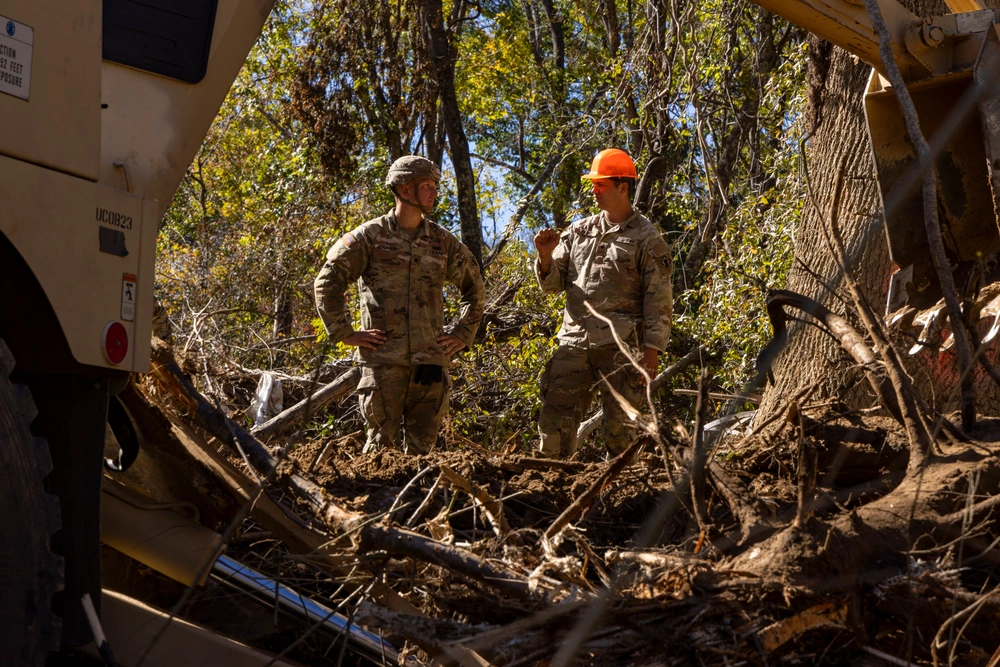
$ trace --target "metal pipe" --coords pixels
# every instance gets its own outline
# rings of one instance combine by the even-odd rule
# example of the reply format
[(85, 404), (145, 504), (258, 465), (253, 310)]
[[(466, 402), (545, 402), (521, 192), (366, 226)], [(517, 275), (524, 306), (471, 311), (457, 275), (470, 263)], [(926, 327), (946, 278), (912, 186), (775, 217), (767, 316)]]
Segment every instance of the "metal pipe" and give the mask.
[(213, 572), (225, 581), (239, 585), (261, 595), (264, 599), (275, 600), (287, 611), (306, 618), (313, 622), (322, 621), (324, 625), (340, 634), (347, 630), (351, 641), (361, 645), (372, 654), (380, 658), (384, 655), (387, 662), (395, 665), (398, 661), (398, 653), (396, 649), (376, 635), (356, 625), (350, 624), (346, 617), (315, 601), (300, 594), (227, 556), (223, 555), (218, 558), (213, 567)]

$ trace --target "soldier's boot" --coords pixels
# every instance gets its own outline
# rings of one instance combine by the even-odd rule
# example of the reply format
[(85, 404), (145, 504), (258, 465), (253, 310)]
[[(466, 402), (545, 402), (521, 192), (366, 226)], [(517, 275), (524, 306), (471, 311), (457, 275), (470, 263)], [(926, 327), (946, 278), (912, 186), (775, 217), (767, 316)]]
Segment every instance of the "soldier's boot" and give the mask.
[[(622, 422), (618, 422), (608, 423), (606, 420), (602, 425), (602, 439), (612, 458), (617, 457), (631, 445), (636, 436), (636, 431)], [(637, 459), (637, 453), (630, 456), (629, 464), (634, 463)]]
[(540, 439), (538, 452), (543, 458), (560, 459), (567, 459), (577, 451), (579, 443), (576, 435), (579, 422), (571, 417), (559, 414), (550, 408), (543, 407), (539, 418), (538, 427)]

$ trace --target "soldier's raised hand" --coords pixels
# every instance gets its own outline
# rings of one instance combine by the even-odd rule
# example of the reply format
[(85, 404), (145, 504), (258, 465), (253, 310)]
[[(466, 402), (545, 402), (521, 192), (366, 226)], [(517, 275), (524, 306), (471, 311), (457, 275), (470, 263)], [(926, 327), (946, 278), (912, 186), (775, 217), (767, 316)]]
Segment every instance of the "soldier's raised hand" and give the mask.
[(552, 253), (559, 242), (559, 232), (549, 227), (538, 232), (534, 238), (534, 245), (540, 257), (546, 258), (551, 257)]
[(346, 345), (375, 350), (386, 341), (386, 331), (377, 329), (357, 331), (344, 338), (341, 342)]

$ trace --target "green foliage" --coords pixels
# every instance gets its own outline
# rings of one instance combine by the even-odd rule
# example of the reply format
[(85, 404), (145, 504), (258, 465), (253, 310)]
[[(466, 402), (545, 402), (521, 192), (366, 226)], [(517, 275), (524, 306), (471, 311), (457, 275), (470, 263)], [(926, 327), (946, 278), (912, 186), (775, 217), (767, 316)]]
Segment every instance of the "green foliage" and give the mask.
[(328, 246), (344, 230), (343, 211), (331, 207), (331, 189), (312, 149), (303, 141), (301, 128), (288, 113), (287, 85), (297, 70), (293, 42), (303, 25), (286, 3), (279, 3), (235, 83), (193, 164), (189, 169), (171, 205), (158, 240), (157, 291), (177, 329), (188, 335), (187, 347), (194, 342), (244, 366), (263, 367), (291, 365), (304, 348), (284, 345), (282, 340), (316, 335), (310, 282)]
[[(792, 262), (794, 234), (805, 198), (804, 185), (801, 178), (799, 145), (803, 138), (805, 48), (790, 50), (789, 55), (763, 84), (764, 95), (761, 101), (759, 163), (749, 175), (756, 176), (741, 190), (734, 191), (725, 224), (718, 234), (713, 252), (703, 266), (692, 287), (678, 293), (675, 326), (677, 337), (696, 340), (707, 345), (721, 357), (716, 381), (727, 390), (735, 391), (743, 388), (755, 372), (753, 361), (772, 335), (765, 313), (766, 290), (782, 287)], [(690, 225), (690, 232), (698, 228)]]
[[(452, 30), (458, 95), (466, 133), (477, 157), (476, 194), (486, 238), (497, 238), (520, 200), (551, 162), (554, 170), (529, 205), (518, 235), (489, 270), (487, 287), (490, 300), (520, 280), (516, 296), (494, 313), (480, 344), (457, 362), (451, 426), (454, 433), (493, 448), (533, 442), (539, 375), (554, 348), (562, 299), (542, 297), (534, 281), (528, 235), (542, 226), (563, 226), (594, 208), (581, 176), (596, 151), (612, 145), (630, 150), (647, 182), (639, 207), (664, 231), (675, 252), (675, 354), (696, 342), (709, 345), (721, 361), (715, 371), (720, 388), (741, 388), (752, 373), (752, 361), (770, 335), (763, 309), (766, 288), (782, 285), (791, 260), (791, 243), (803, 198), (797, 163), (805, 57), (801, 34), (748, 2), (661, 3), (603, 2), (555, 3), (557, 21), (550, 22), (539, 0), (488, 0)], [(326, 337), (313, 309), (312, 282), (328, 249), (343, 232), (389, 209), (393, 201), (382, 180), (392, 157), (408, 153), (444, 155), (436, 87), (415, 1), (403, 0), (361, 6), (347, 0), (280, 0), (173, 201), (159, 236), (158, 294), (170, 313), (181, 346), (224, 368), (280, 369), (298, 379), (311, 373)], [(447, 158), (442, 160), (446, 175), (434, 218), (448, 229), (457, 230), (457, 189)], [(346, 407), (324, 428), (341, 435), (359, 426)], [(338, 343), (319, 362), (345, 362), (352, 352)]]
[(491, 268), (489, 301), (495, 301), (508, 286), (521, 285), (513, 298), (498, 309), (492, 322), (485, 326), (481, 343), (470, 352), (462, 354), (452, 370), (456, 385), (452, 400), (451, 430), (488, 448), (530, 448), (536, 438), (534, 421), (539, 403), (538, 379), (557, 344), (554, 335), (561, 321), (562, 297), (550, 298), (542, 295), (533, 275), (533, 260), (524, 243), (515, 243)]

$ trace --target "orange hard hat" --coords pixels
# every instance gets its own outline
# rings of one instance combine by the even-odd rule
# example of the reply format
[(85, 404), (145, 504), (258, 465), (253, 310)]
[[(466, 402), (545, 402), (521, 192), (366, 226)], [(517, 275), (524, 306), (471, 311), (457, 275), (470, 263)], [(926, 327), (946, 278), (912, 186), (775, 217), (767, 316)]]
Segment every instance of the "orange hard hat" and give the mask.
[(623, 150), (611, 148), (599, 152), (592, 161), (590, 173), (583, 175), (582, 179), (595, 180), (613, 178), (637, 178), (637, 172), (632, 158)]

